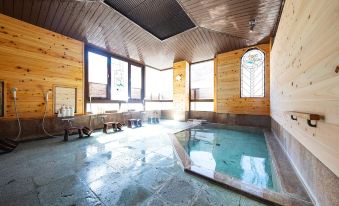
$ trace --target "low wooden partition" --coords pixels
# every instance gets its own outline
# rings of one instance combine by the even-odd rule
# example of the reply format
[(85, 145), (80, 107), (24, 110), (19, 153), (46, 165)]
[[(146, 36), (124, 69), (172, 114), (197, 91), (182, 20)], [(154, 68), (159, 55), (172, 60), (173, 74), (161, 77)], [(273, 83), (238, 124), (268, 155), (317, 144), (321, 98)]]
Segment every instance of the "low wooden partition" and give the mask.
[[(104, 119), (102, 114), (92, 115), (77, 115), (73, 122), (73, 126), (84, 126), (88, 127), (92, 129), (103, 129), (105, 121), (118, 122), (124, 122), (126, 118), (136, 118), (141, 119), (142, 117), (144, 121), (147, 121), (148, 115), (153, 116), (155, 111), (137, 112), (119, 113), (106, 114)], [(46, 134), (42, 130), (42, 118), (21, 118), (22, 134), (19, 141), (35, 140), (34, 139), (46, 138)], [(18, 127), (16, 119), (0, 119), (0, 132), (1, 130), (0, 138), (6, 137), (7, 138), (13, 138), (17, 135), (18, 131)], [(55, 116), (51, 117), (47, 117), (45, 121), (45, 129), (50, 133), (56, 135), (63, 135), (66, 122), (62, 121), (62, 119)], [(156, 111), (156, 112), (160, 118), (160, 111)]]

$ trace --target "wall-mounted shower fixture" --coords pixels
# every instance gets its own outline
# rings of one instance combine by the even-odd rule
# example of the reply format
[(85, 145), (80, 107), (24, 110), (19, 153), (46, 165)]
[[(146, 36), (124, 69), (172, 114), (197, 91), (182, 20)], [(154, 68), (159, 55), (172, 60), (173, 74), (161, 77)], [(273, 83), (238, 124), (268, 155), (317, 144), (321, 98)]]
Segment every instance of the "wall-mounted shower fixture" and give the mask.
[[(18, 124), (18, 126), (19, 130), (17, 135), (14, 139), (4, 138), (0, 139), (0, 151), (4, 151), (6, 154), (6, 152), (10, 152), (14, 150), (18, 145), (19, 144), (18, 140), (21, 134), (22, 129), (21, 128), (21, 124), (17, 110), (17, 103), (16, 105), (17, 97), (17, 88), (11, 88), (10, 92), (12, 93), (14, 101), (14, 109), (16, 117)], [(2, 152), (0, 153), (1, 154)]]
[(250, 31), (251, 32), (255, 31), (254, 30), (255, 25), (256, 27), (256, 21), (257, 20), (253, 19), (249, 21)]
[(44, 96), (46, 104), (48, 101), (49, 93), (52, 92), (48, 90), (45, 94)]
[(45, 128), (45, 119), (47, 115), (48, 109), (48, 102), (49, 94), (51, 91), (49, 90), (44, 93), (45, 108), (43, 117), (42, 122), (42, 128), (45, 134), (50, 137), (56, 137), (54, 136), (48, 132)]
[(17, 94), (16, 96), (17, 92), (17, 88), (11, 88), (11, 92), (13, 96), (13, 99), (16, 100)]

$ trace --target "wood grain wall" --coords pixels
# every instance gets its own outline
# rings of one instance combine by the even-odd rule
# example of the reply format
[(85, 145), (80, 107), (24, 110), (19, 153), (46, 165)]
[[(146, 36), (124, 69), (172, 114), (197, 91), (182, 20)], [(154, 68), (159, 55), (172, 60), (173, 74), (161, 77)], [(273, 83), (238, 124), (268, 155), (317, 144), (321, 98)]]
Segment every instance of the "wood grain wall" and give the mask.
[[(189, 63), (186, 61), (181, 61), (173, 64), (173, 107), (175, 112), (181, 112), (189, 111)], [(176, 78), (179, 74), (181, 76), (181, 80), (177, 82)], [(176, 119), (180, 120), (185, 119), (182, 117), (177, 117)], [(179, 114), (179, 113), (176, 115), (179, 116)], [(184, 114), (185, 113), (180, 113), (180, 114)]]
[[(30, 24), (15, 19), (1, 14), (0, 15), (0, 80), (6, 80), (7, 87), (6, 92), (7, 99), (6, 104), (6, 113), (5, 118), (13, 118), (15, 115), (12, 95), (9, 90), (14, 87), (18, 88), (17, 97), (17, 101), (18, 111), (21, 118), (42, 117), (44, 112), (44, 93), (49, 90), (52, 91), (54, 85), (72, 86), (76, 86), (78, 90), (77, 99), (77, 110), (80, 115), (84, 112), (83, 103), (83, 76), (84, 68), (83, 64), (84, 50), (84, 44), (81, 42)], [(49, 94), (48, 115), (52, 115), (53, 93)]]
[[(314, 155), (331, 170), (339, 177), (339, 74), (339, 20), (339, 0), (333, 0), (322, 1), (312, 0), (305, 0), (299, 1), (287, 0), (285, 4), (281, 19), (271, 54), (271, 114), (272, 118), (291, 134)], [(323, 115), (324, 119), (318, 122), (318, 126), (314, 128), (308, 126), (305, 120), (292, 121), (290, 117), (284, 112), (293, 111), (313, 113)]]
[(265, 53), (265, 98), (240, 98), (240, 70), (241, 58), (246, 51), (252, 47), (237, 50), (220, 54), (217, 55), (215, 59), (215, 89), (216, 87), (215, 96), (215, 112), (220, 113), (242, 114), (259, 115), (270, 115), (270, 101), (269, 97), (270, 91), (270, 83), (269, 79), (270, 75), (270, 48), (269, 44), (263, 44), (255, 46), (255, 47), (261, 50)]

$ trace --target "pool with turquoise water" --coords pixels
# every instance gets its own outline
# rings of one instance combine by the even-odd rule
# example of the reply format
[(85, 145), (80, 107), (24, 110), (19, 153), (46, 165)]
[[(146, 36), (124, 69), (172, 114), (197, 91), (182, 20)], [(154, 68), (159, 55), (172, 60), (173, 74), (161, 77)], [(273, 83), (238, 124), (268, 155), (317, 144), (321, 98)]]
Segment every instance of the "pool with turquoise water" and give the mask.
[(223, 174), (233, 177), (246, 183), (249, 183), (257, 187), (278, 191), (278, 187), (276, 183), (276, 177), (273, 171), (271, 159), (262, 129), (257, 128), (235, 127), (217, 124), (205, 124), (193, 127), (177, 133), (175, 135), (177, 139), (189, 156), (194, 165)]

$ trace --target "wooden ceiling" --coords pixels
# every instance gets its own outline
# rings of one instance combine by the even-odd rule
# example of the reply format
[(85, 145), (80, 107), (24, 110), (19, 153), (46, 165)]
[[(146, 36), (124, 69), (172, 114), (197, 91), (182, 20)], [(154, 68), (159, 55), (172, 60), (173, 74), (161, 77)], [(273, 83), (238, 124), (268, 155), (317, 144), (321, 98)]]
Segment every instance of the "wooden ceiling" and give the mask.
[[(130, 58), (156, 68), (161, 69), (172, 67), (174, 61), (185, 60), (192, 62), (196, 62), (213, 58), (216, 54), (266, 42), (275, 30), (282, 0), (185, 0), (177, 0), (187, 14), (196, 25), (196, 27), (162, 41), (157, 38), (124, 16), (107, 5), (101, 0), (0, 0), (0, 12), (4, 14), (24, 21), (97, 46), (119, 55)], [(250, 32), (249, 23), (254, 18), (257, 24), (254, 28), (254, 32)], [(139, 0), (125, 0), (138, 2)]]

